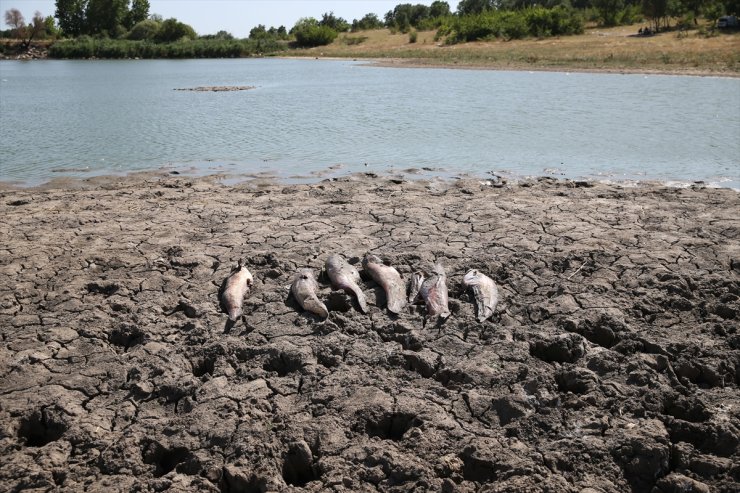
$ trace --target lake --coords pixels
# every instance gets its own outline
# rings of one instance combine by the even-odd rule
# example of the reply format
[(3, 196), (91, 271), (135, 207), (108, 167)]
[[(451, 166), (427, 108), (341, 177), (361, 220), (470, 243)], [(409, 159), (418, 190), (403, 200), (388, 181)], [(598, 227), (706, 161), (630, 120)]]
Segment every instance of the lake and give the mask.
[[(712, 185), (740, 189), (740, 79), (649, 75), (383, 68), (352, 61), (273, 59), (236, 59), (230, 60), (0, 61), (0, 180), (32, 186), (62, 176), (82, 177), (169, 168), (197, 173), (268, 174), (288, 180), (310, 179), (331, 168), (333, 173), (421, 171), (430, 175), (541, 176), (622, 181), (645, 180), (684, 183), (700, 180)], [(255, 85), (248, 91), (220, 92), (175, 91), (179, 88)]]

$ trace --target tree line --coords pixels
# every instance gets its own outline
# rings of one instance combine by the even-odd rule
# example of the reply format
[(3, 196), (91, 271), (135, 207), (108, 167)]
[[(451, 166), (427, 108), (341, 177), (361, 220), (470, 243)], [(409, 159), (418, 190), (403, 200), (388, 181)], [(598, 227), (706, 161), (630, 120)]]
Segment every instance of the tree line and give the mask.
[[(582, 33), (587, 20), (605, 26), (634, 23), (647, 19), (656, 31), (667, 26), (667, 18), (680, 18), (684, 24), (695, 23), (699, 16), (715, 19), (724, 14), (740, 14), (740, 0), (460, 0), (454, 12), (447, 1), (436, 0), (429, 5), (404, 3), (397, 5), (381, 18), (372, 12), (350, 22), (329, 12), (318, 18), (310, 17), (299, 19), (292, 28), (255, 26), (246, 40), (236, 40), (229, 32), (221, 31), (213, 35), (198, 36), (192, 27), (173, 18), (165, 19), (156, 14), (151, 14), (149, 0), (56, 0), (54, 18), (37, 12), (28, 24), (16, 8), (5, 12), (5, 23), (11, 28), (0, 34), (21, 39), (26, 49), (34, 39), (64, 37), (74, 40), (55, 44), (58, 56), (110, 56), (117, 53), (120, 57), (199, 56), (234, 56), (280, 50), (287, 46), (308, 47), (329, 44), (341, 33), (377, 29), (389, 29), (393, 32), (410, 33), (410, 42), (416, 41), (415, 30), (437, 30), (437, 38), (451, 43), (498, 38), (511, 39), (533, 36), (541, 37)], [(149, 46), (150, 44), (178, 44), (171, 49)], [(115, 48), (111, 40), (126, 42)], [(200, 41), (190, 47), (182, 43)]]

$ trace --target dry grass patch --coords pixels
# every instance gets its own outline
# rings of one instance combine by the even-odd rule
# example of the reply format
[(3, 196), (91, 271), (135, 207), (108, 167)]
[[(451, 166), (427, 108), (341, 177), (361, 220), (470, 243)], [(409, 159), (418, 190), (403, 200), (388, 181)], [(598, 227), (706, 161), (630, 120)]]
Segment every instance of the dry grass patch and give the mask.
[[(706, 38), (695, 30), (680, 38), (676, 32), (668, 32), (649, 37), (634, 36), (639, 26), (629, 26), (608, 29), (590, 28), (582, 35), (508, 41), (493, 41), (448, 45), (434, 40), (435, 31), (418, 32), (417, 43), (409, 43), (409, 35), (381, 30), (343, 34), (331, 45), (299, 51), (307, 56), (394, 59), (391, 63), (409, 65), (434, 65), (491, 68), (581, 70), (600, 70), (642, 72), (699, 73), (725, 75), (740, 75), (740, 33), (726, 34)], [(352, 39), (363, 39), (358, 42), (347, 42)]]

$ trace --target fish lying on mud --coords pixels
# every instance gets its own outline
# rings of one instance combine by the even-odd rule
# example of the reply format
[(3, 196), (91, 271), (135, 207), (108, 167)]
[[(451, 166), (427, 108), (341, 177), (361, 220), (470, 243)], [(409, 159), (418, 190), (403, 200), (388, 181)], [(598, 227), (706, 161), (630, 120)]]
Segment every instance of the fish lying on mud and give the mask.
[(420, 287), (419, 294), (424, 300), (427, 308), (427, 314), (430, 316), (438, 315), (443, 318), (447, 318), (450, 314), (448, 306), (448, 291), (446, 283), (446, 275), (443, 266), (438, 263), (432, 268), (431, 275), (424, 280)]
[(237, 320), (243, 313), (242, 307), (244, 298), (249, 292), (253, 284), (253, 276), (243, 264), (240, 259), (236, 268), (234, 268), (229, 276), (226, 280), (221, 295), (221, 303), (229, 318), (232, 322)]
[(421, 301), (419, 293), (422, 285), (424, 281), (424, 274), (420, 271), (416, 271), (418, 272), (413, 273), (409, 284), (408, 303), (413, 304)]
[(406, 304), (405, 296), (406, 292), (405, 288), (405, 284), (397, 270), (393, 267), (384, 264), (379, 257), (368, 253), (363, 259), (363, 268), (377, 284), (381, 286), (386, 295), (387, 307), (390, 312), (398, 314), (402, 311)]
[(306, 268), (299, 269), (291, 286), (291, 292), (293, 296), (304, 310), (315, 314), (323, 318), (328, 317), (328, 310), (324, 303), (319, 300), (317, 294), (319, 287), (312, 269)]
[(492, 316), (498, 302), (498, 289), (494, 281), (489, 277), (477, 270), (473, 269), (466, 273), (463, 279), (463, 287), (472, 290), (474, 296), (477, 309), (477, 321), (482, 322)]
[(355, 268), (344, 260), (340, 255), (332, 254), (327, 259), (325, 265), (325, 269), (334, 289), (342, 289), (354, 293), (356, 297), (362, 313), (367, 313), (368, 310), (365, 296), (358, 284), (360, 281), (360, 274)]

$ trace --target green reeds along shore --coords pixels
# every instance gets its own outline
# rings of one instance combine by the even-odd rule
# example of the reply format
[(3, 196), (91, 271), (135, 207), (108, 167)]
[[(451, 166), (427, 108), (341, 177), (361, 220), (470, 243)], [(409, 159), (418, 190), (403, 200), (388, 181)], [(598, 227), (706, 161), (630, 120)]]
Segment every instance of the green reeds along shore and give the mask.
[(53, 58), (68, 59), (87, 58), (124, 59), (142, 58), (146, 59), (159, 58), (231, 58), (244, 57), (281, 52), (286, 49), (286, 43), (274, 40), (210, 40), (206, 39), (186, 40), (169, 43), (158, 43), (147, 41), (97, 39), (87, 36), (83, 36), (72, 40), (66, 40), (54, 43), (49, 49), (49, 56)]

